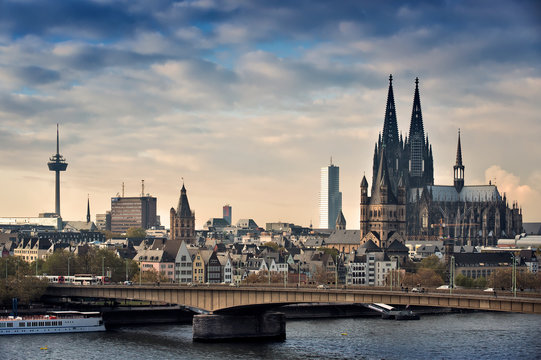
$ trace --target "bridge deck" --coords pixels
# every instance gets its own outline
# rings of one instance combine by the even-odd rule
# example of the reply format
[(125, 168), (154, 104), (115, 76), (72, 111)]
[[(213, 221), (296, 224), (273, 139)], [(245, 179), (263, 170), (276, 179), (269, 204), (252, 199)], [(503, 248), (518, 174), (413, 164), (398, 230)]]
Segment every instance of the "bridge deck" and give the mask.
[(390, 291), (378, 289), (326, 289), (304, 288), (248, 287), (210, 286), (203, 285), (194, 287), (174, 285), (158, 286), (124, 286), (116, 285), (94, 286), (51, 285), (47, 288), (46, 295), (61, 297), (78, 297), (116, 299), (126, 299), (154, 301), (181, 305), (209, 312), (219, 312), (238, 307), (278, 305), (300, 303), (382, 303), (396, 305), (411, 305), (458, 308), (469, 309), (541, 314), (541, 297), (517, 297), (488, 294), (474, 294), (424, 293), (407, 293), (400, 291)]

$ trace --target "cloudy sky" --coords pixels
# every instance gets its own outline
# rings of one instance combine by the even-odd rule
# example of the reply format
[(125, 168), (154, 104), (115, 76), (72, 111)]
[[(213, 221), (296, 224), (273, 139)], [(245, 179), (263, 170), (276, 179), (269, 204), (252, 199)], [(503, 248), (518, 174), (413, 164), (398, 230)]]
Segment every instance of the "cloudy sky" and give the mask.
[(221, 207), (228, 202), (233, 208), (233, 220), (251, 217), (261, 226), (270, 221), (287, 221), (303, 225), (318, 224), (319, 171), (331, 158), (340, 168), (344, 212), (349, 228), (359, 228), (359, 186), (363, 173), (371, 174), (374, 143), (382, 129), (389, 74), (393, 74), (399, 131), (408, 131), (416, 75), (419, 79), (424, 125), (433, 146), (436, 184), (451, 184), (456, 150), (457, 128), (461, 128), (466, 184), (485, 184), (490, 180), (523, 206), (524, 221), (541, 221), (541, 9), (538, 1), (295, 1), (207, 0), (185, 1), (80, 1), (0, 0), (0, 216), (32, 216), (54, 209), (54, 174), (47, 170), (48, 157), (55, 152), (56, 123), (60, 123), (61, 151), (70, 165), (62, 177), (62, 214), (65, 219), (82, 220), (86, 214), (86, 199), (90, 196), (92, 216), (110, 209), (110, 198), (120, 192), (124, 181), (126, 197), (139, 195), (141, 178), (145, 180), (145, 190), (158, 198), (158, 211), (167, 227), (170, 207), (176, 206), (183, 177), (199, 229), (209, 217), (221, 217)]

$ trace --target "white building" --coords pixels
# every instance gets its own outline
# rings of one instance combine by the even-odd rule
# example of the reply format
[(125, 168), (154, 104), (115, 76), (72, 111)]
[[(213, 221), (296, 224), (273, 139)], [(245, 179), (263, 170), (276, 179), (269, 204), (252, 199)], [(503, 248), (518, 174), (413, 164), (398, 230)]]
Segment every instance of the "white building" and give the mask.
[(186, 243), (182, 241), (176, 256), (175, 261), (175, 282), (183, 284), (190, 283), (192, 282), (192, 259), (191, 255), (188, 250)]

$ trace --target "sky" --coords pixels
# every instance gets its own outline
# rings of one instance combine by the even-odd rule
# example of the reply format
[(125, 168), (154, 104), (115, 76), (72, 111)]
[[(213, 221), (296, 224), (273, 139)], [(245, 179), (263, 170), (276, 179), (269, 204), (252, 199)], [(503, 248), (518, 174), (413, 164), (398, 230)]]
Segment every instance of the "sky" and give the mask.
[(433, 147), (436, 185), (452, 184), (458, 131), (460, 127), (466, 185), (494, 183), (523, 209), (524, 221), (541, 221), (541, 5), (536, 1), (254, 1), (250, 0), (140, 1), (82, 1), (2, 0), (0, 8), (0, 217), (31, 216), (54, 211), (54, 174), (47, 169), (48, 158), (55, 153), (56, 123), (60, 125), (60, 151), (70, 165), (61, 176), (61, 213), (65, 220), (85, 220), (88, 197), (93, 217), (110, 209), (110, 198), (125, 189), (125, 196), (139, 196), (144, 178), (145, 192), (157, 197), (162, 224), (169, 226), (169, 209), (177, 205), (183, 180), (199, 229), (210, 217), (221, 217), (223, 204), (231, 204), (234, 223), (240, 218), (252, 218), (261, 226), (278, 221), (317, 226), (320, 169), (332, 162), (340, 168), (340, 187), (348, 229), (359, 228), (359, 184), (365, 172), (370, 182), (374, 144), (383, 125), (389, 77), (392, 73), (399, 132), (408, 133), (415, 83), (418, 76), (424, 126)]

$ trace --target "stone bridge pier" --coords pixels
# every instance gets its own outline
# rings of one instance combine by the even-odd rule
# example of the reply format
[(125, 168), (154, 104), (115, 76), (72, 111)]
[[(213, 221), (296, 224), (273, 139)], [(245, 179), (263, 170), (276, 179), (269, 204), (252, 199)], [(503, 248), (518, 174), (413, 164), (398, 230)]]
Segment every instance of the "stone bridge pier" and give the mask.
[(286, 339), (286, 323), (284, 313), (269, 311), (258, 314), (231, 315), (213, 314), (194, 315), (193, 319), (193, 340), (198, 342), (243, 341), (282, 341)]

